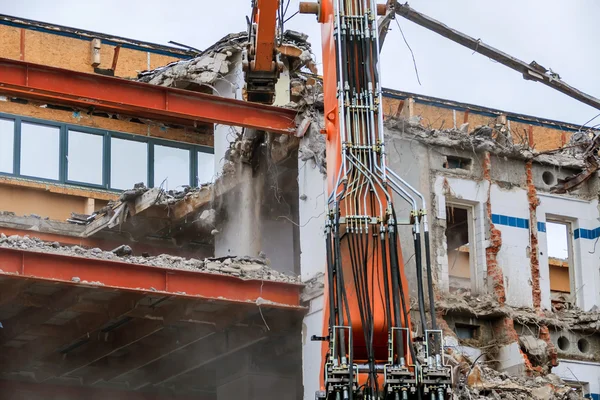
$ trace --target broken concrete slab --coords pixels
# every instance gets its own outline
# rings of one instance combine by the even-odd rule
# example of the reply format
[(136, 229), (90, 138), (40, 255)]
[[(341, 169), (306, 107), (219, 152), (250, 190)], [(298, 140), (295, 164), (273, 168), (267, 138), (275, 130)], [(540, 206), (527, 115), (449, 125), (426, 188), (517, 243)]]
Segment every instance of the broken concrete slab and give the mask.
[(157, 256), (135, 256), (127, 251), (128, 246), (122, 246), (112, 251), (103, 251), (97, 248), (88, 249), (80, 246), (62, 246), (57, 242), (46, 242), (34, 237), (14, 235), (8, 236), (0, 232), (0, 247), (7, 248), (12, 248), (38, 252), (123, 262), (165, 268), (215, 273), (235, 276), (244, 279), (254, 279), (293, 283), (300, 283), (298, 276), (285, 275), (271, 268), (268, 259), (240, 256), (231, 256), (216, 258), (198, 259), (181, 257), (164, 254)]

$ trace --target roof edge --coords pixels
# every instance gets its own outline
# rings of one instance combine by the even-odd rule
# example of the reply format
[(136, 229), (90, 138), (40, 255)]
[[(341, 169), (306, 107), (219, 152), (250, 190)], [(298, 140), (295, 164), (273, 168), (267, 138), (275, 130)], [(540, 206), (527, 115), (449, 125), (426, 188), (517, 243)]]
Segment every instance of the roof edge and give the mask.
[(467, 110), (476, 114), (492, 117), (496, 117), (500, 115), (506, 115), (508, 120), (532, 125), (568, 131), (581, 131), (581, 126), (573, 123), (536, 117), (530, 115), (517, 113), (466, 103), (408, 92), (385, 88), (382, 88), (384, 97), (401, 99), (412, 98), (418, 103), (444, 108), (456, 110)]
[(117, 36), (76, 28), (23, 18), (0, 14), (0, 25), (12, 26), (37, 31), (84, 40), (91, 40), (94, 38), (99, 38), (108, 44), (138, 50), (181, 58), (187, 58), (193, 56), (195, 52), (174, 47), (148, 42)]

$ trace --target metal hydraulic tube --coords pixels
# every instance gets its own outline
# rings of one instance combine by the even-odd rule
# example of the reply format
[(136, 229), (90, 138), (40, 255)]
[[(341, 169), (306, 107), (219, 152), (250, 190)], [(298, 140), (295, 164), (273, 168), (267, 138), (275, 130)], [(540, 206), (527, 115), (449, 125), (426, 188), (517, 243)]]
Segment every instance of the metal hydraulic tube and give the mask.
[[(425, 243), (429, 240), (424, 208), (419, 210), (415, 196), (387, 168), (383, 122), (379, 47), (376, 17), (380, 7), (372, 0), (322, 0), (318, 6), (302, 4), (300, 9), (318, 12), (318, 20), (322, 23), (325, 123), (327, 135), (328, 201), (325, 233), (327, 244), (327, 291), (325, 331), (328, 342), (322, 351), (327, 360), (323, 367), (322, 391), (318, 396), (330, 400), (342, 400), (357, 397), (372, 399), (406, 399), (419, 397), (422, 392), (418, 377), (420, 373), (414, 345), (411, 338), (410, 304), (398, 232), (398, 221), (392, 195), (392, 190), (412, 206), (409, 218), (412, 225), (417, 266), (422, 335), (427, 333), (423, 285), (421, 248), (422, 232), (426, 232)], [(429, 266), (430, 254), (426, 251), (425, 260)]]

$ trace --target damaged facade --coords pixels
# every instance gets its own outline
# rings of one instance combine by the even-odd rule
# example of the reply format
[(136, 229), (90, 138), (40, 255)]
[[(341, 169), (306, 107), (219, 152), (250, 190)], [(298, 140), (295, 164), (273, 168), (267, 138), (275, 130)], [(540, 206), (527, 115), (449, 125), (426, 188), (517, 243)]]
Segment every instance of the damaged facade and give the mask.
[[(321, 334), (323, 321), (324, 219), (326, 197), (325, 139), (321, 134), (323, 98), (306, 36), (287, 31), (279, 48), (285, 66), (276, 88), (275, 105), (294, 111), (296, 130), (287, 136), (219, 123), (196, 122), (190, 126), (129, 113), (111, 113), (4, 95), (0, 101), (0, 260), (32, 260), (1, 264), (0, 307), (0, 385), (16, 398), (41, 399), (49, 388), (68, 399), (103, 392), (117, 398), (225, 398), (232, 395), (312, 399), (320, 383), (321, 344), (309, 338)], [(575, 398), (600, 394), (600, 266), (595, 252), (600, 230), (594, 137), (580, 132), (578, 126), (389, 90), (384, 95), (390, 166), (425, 195), (430, 217), (436, 310), (446, 335), (446, 347), (461, 398)], [(0, 34), (9, 39), (0, 48), (0, 57), (134, 80), (144, 83), (237, 99), (245, 99), (242, 56), (247, 34), (230, 34), (201, 54), (9, 17), (1, 17)], [(416, 278), (409, 225), (401, 228), (406, 269), (412, 289)], [(23, 274), (18, 268), (37, 264), (66, 271), (54, 277)], [(38, 54), (43, 46), (78, 55), (74, 58)], [(412, 208), (397, 198), (400, 220), (408, 220)], [(147, 282), (137, 278), (148, 271)], [(419, 317), (413, 304), (413, 322)]]
[[(544, 120), (437, 99), (390, 91), (389, 108), (386, 131), (391, 143), (390, 164), (426, 196), (430, 214), (437, 314), (443, 318), (449, 352), (458, 369), (468, 367), (466, 381), (472, 393), (498, 398), (566, 398), (547, 374), (551, 372), (589, 397), (597, 396), (600, 372), (599, 297), (600, 270), (595, 250), (599, 212), (598, 199), (599, 183), (593, 169), (587, 180), (578, 178), (592, 168), (597, 155), (593, 148), (594, 132), (579, 132), (580, 126)], [(414, 263), (406, 266), (409, 279), (415, 279)], [(410, 231), (405, 231), (404, 243), (410, 248)], [(531, 376), (529, 381), (509, 378)], [(502, 379), (488, 368), (502, 372)]]

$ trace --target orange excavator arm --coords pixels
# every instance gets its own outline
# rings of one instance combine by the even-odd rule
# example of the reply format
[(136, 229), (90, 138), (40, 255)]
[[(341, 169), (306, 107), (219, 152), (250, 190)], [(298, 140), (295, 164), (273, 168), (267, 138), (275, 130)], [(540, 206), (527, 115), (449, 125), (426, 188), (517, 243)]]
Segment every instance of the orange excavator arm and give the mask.
[[(387, 7), (375, 4), (375, 0), (321, 0), (317, 3), (300, 2), (300, 13), (315, 13), (322, 27), (324, 110), (327, 141), (328, 210), (325, 223), (326, 251), (326, 285), (323, 336), (314, 336), (314, 340), (323, 340), (322, 390), (316, 395), (319, 400), (400, 400), (417, 399), (448, 400), (452, 395), (451, 368), (443, 363), (443, 337), (436, 325), (433, 298), (427, 217), (425, 199), (421, 194), (387, 166), (383, 122), (377, 16), (385, 12)], [(250, 43), (244, 55), (248, 100), (263, 102), (272, 101), (280, 66), (277, 58), (276, 43), (278, 0), (255, 0), (250, 30)], [(400, 245), (400, 230), (408, 228), (412, 234), (417, 272), (417, 286), (419, 309), (419, 322), (415, 327), (411, 322), (408, 287)], [(412, 210), (406, 220), (399, 220), (394, 207), (396, 199), (408, 202)], [(423, 262), (427, 270), (430, 320), (426, 317)], [(420, 256), (424, 241), (425, 257)]]
[(249, 43), (247, 48), (243, 51), (242, 60), (246, 83), (246, 91), (248, 101), (268, 104), (272, 104), (274, 100), (275, 86), (283, 66), (279, 61), (276, 47), (277, 21), (277, 11), (280, 5), (280, 0), (254, 0), (249, 30)]

